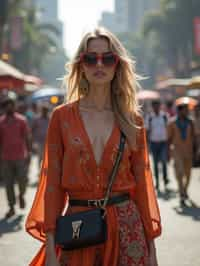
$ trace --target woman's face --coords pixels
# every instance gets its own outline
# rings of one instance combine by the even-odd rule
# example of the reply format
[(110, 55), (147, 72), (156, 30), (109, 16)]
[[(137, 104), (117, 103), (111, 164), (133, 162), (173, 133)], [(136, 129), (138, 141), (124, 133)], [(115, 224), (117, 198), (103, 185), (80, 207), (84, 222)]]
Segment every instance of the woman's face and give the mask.
[(112, 80), (114, 76), (116, 67), (117, 64), (105, 65), (103, 64), (101, 56), (104, 55), (108, 55), (109, 57), (109, 52), (111, 52), (108, 41), (104, 38), (95, 38), (97, 39), (93, 39), (88, 42), (87, 53), (92, 53), (90, 54), (99, 56), (96, 65), (89, 66), (83, 62), (82, 63), (82, 69), (90, 85), (94, 86), (103, 85), (109, 85)]

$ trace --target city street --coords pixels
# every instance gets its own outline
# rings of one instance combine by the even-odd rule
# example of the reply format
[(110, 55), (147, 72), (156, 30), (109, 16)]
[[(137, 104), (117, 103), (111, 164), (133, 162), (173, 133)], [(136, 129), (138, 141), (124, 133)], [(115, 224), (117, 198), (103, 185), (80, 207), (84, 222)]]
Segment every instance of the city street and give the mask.
[[(168, 195), (161, 192), (158, 196), (163, 225), (163, 234), (156, 242), (159, 262), (159, 266), (200, 266), (200, 260), (200, 196), (199, 192), (200, 184), (200, 169), (193, 169), (192, 178), (189, 194), (192, 200), (185, 209), (180, 209), (176, 189), (176, 184), (173, 173), (172, 167), (170, 166), (169, 172), (170, 182), (170, 191)], [(35, 190), (34, 184), (37, 179), (37, 173), (35, 167), (36, 160), (33, 158), (30, 173), (30, 184), (28, 188), (27, 198), (27, 208), (23, 211), (17, 209), (17, 215), (8, 221), (6, 221), (2, 218), (7, 210), (3, 186), (0, 187), (1, 208), (0, 209), (0, 266), (27, 266), (30, 260), (34, 255), (41, 244), (24, 232), (24, 221), (31, 204)]]

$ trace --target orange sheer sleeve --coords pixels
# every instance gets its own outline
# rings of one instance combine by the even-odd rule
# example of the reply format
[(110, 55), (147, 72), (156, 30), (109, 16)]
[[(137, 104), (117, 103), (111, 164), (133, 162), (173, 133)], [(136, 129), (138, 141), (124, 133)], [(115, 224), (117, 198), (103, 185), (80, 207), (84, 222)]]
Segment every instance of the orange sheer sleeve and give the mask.
[(136, 181), (136, 185), (135, 198), (143, 223), (147, 239), (150, 240), (160, 235), (161, 233), (161, 219), (155, 192), (152, 177), (150, 166), (148, 150), (146, 139), (146, 133), (143, 121), (141, 117), (138, 122), (140, 127), (139, 132), (137, 136), (137, 150), (132, 151), (131, 160), (131, 168)]
[(64, 205), (65, 193), (61, 186), (62, 167), (63, 149), (62, 139), (60, 126), (59, 119), (58, 110), (55, 110), (52, 115), (49, 125), (46, 141), (43, 159), (38, 188), (36, 193), (32, 207), (30, 212), (27, 218), (26, 225), (26, 230), (34, 237), (40, 240), (44, 241), (45, 237), (45, 232), (49, 231), (53, 231), (55, 229), (56, 221), (57, 217), (60, 215)]

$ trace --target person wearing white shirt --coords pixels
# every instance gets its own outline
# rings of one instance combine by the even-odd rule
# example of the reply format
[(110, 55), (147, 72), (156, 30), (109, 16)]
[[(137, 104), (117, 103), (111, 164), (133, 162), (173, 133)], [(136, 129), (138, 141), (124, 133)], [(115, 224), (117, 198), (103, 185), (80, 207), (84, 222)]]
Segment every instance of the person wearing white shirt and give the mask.
[(167, 127), (168, 119), (167, 114), (160, 109), (160, 101), (153, 101), (152, 103), (152, 107), (153, 111), (146, 118), (146, 126), (148, 138), (150, 145), (151, 152), (153, 157), (154, 171), (157, 191), (161, 190), (160, 189), (159, 174), (159, 163), (163, 164), (162, 165), (162, 170), (163, 178), (165, 189), (167, 188), (167, 184), (169, 183), (169, 180), (167, 176), (167, 162), (168, 158), (167, 154), (168, 152), (167, 133)]

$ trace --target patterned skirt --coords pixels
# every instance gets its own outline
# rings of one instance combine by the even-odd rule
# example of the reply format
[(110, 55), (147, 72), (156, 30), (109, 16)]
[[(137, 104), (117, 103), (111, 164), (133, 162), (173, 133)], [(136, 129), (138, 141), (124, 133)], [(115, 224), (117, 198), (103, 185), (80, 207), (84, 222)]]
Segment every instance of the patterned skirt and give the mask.
[[(119, 250), (120, 250), (118, 261), (118, 266), (144, 266), (148, 265), (148, 249), (144, 232), (144, 230), (140, 215), (136, 205), (133, 201), (127, 201), (127, 202), (119, 204), (115, 207), (117, 208), (118, 220), (120, 230), (119, 234), (120, 240), (120, 246)], [(60, 262), (61, 266), (70, 266), (70, 256), (68, 252), (64, 251), (63, 250), (60, 258)], [(96, 250), (96, 255), (95, 266), (102, 266), (102, 255), (103, 249), (100, 245)]]

